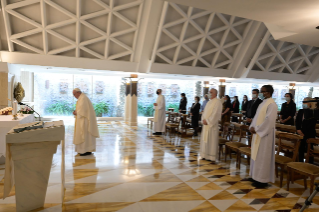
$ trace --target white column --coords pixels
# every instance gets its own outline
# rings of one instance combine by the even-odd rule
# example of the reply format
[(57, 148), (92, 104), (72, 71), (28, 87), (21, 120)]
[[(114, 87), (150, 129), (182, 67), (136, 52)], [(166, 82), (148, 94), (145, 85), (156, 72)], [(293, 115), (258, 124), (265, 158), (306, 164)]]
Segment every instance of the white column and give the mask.
[(294, 99), (296, 99), (295, 96), (295, 89), (289, 89), (289, 93), (291, 93)]
[(219, 94), (219, 98), (221, 98), (225, 96), (226, 86), (227, 85), (219, 85), (219, 89), (218, 94)]
[(125, 96), (126, 94), (125, 101), (125, 119), (124, 117), (125, 122), (129, 122), (130, 120), (130, 110), (131, 100), (130, 87), (131, 87), (130, 83), (126, 83), (126, 87)]
[(203, 87), (203, 97), (207, 94), (209, 93), (209, 87)]
[(129, 125), (132, 126), (137, 126), (137, 113), (138, 115), (137, 108), (137, 104), (138, 100), (137, 93), (137, 88), (138, 82), (136, 81), (131, 81), (130, 94), (131, 98), (130, 111), (130, 118)]

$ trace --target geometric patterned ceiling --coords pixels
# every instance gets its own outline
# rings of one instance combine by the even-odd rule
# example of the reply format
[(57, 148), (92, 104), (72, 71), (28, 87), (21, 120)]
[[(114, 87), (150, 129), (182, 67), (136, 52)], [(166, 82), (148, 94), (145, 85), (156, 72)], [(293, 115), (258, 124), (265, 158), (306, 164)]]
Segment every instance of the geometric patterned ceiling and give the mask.
[(251, 25), (252, 21), (250, 20), (208, 11), (176, 4), (170, 2), (164, 10), (167, 15), (161, 27), (161, 38), (156, 53), (157, 56), (155, 62), (190, 66), (197, 67), (219, 68), (224, 69), (230, 69), (233, 62)]
[(294, 43), (280, 41), (276, 40), (269, 34), (268, 34), (267, 42), (264, 44), (260, 44), (262, 49), (260, 54), (252, 69), (256, 71), (273, 72), (279, 73), (296, 74), (301, 74), (305, 75), (313, 67), (313, 63), (319, 58), (319, 48), (310, 46), (294, 44)]
[(9, 50), (42, 54), (71, 56), (113, 60), (120, 59), (128, 61), (132, 61), (134, 56), (134, 50), (136, 43), (136, 38), (141, 16), (142, 6), (142, 1), (138, 0), (30, 0), (26, 1), (16, 0), (2, 0), (2, 5), (4, 8), (4, 18), (6, 26), (7, 35), (9, 38)]
[[(24, 53), (25, 57), (33, 56), (30, 60), (23, 59), (21, 63), (35, 65), (41, 60), (33, 55), (44, 55), (51, 60), (49, 66), (55, 65), (60, 66), (55, 61), (56, 56), (61, 56), (66, 60), (71, 57), (97, 59), (85, 63), (85, 68), (90, 69), (117, 70), (146, 73), (161, 73), (241, 78), (248, 77), (264, 79), (274, 79), (296, 81), (316, 81), (319, 77), (317, 69), (319, 65), (319, 48), (274, 40), (263, 23), (221, 13), (213, 12), (159, 0), (1, 0), (2, 11), (3, 17), (0, 18), (1, 54), (8, 53)], [(75, 64), (74, 60), (69, 60), (69, 67), (84, 68), (79, 65)], [(13, 63), (19, 63), (18, 59)]]

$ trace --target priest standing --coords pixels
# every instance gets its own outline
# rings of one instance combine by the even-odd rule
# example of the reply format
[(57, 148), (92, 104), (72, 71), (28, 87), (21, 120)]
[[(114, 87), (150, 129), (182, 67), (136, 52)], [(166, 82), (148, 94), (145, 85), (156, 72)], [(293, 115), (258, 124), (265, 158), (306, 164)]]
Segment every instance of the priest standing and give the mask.
[(261, 89), (264, 99), (262, 103), (258, 106), (257, 112), (250, 126), (250, 130), (253, 135), (252, 142), (251, 152), (250, 175), (252, 177), (251, 181), (253, 186), (259, 188), (264, 188), (268, 186), (268, 182), (274, 183), (275, 181), (275, 128), (277, 113), (278, 108), (272, 96), (274, 90), (271, 85), (264, 85)]
[(165, 106), (165, 98), (162, 94), (162, 90), (160, 89), (158, 89), (156, 93), (158, 96), (156, 103), (152, 104), (154, 105), (155, 112), (154, 119), (154, 125), (153, 129), (154, 131), (153, 135), (163, 135), (161, 134), (165, 132), (165, 126), (166, 122), (165, 121), (166, 117)]
[(73, 91), (74, 98), (78, 99), (76, 106), (76, 110), (73, 113), (76, 119), (75, 120), (74, 138), (73, 142), (75, 145), (75, 151), (79, 153), (81, 157), (82, 156), (89, 155), (96, 151), (96, 138), (99, 138), (99, 133), (97, 125), (96, 116), (93, 106), (90, 100), (79, 88), (75, 88)]
[(202, 122), (203, 126), (200, 144), (200, 158), (202, 159), (214, 161), (216, 160), (217, 153), (218, 151), (219, 135), (218, 122), (221, 118), (222, 110), (222, 105), (221, 101), (217, 98), (218, 91), (215, 89), (211, 89), (209, 93), (209, 96), (210, 100), (206, 105), (205, 109), (202, 115)]

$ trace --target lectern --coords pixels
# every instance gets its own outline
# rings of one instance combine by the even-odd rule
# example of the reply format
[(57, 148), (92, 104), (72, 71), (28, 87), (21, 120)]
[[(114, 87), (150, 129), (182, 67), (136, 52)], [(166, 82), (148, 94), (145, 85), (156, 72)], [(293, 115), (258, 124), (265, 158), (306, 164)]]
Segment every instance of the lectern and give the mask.
[(55, 154), (57, 150), (57, 146), (61, 143), (62, 147), (62, 163), (61, 167), (62, 185), (62, 200), (64, 196), (65, 181), (64, 183), (64, 146), (65, 128), (62, 120), (55, 122), (49, 122), (45, 123), (41, 122), (36, 122), (18, 125), (9, 132), (6, 136), (6, 154), (4, 194), (4, 199), (8, 196), (14, 185), (15, 185), (16, 204), (16, 212), (23, 212), (33, 210), (44, 206), (45, 198), (52, 164), (53, 154)]

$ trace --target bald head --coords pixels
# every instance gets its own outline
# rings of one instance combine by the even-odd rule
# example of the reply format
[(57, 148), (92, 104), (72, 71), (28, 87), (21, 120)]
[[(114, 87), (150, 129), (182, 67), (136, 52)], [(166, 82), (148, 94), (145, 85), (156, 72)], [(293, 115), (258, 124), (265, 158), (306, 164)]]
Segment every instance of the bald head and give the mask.
[(73, 91), (73, 94), (76, 99), (78, 99), (82, 93), (80, 89), (79, 88), (75, 88)]
[(217, 97), (218, 91), (216, 89), (212, 88), (209, 93), (210, 93), (211, 99), (213, 99)]

